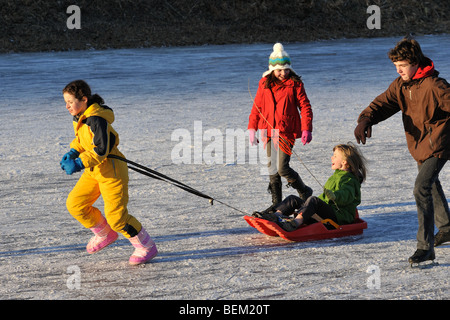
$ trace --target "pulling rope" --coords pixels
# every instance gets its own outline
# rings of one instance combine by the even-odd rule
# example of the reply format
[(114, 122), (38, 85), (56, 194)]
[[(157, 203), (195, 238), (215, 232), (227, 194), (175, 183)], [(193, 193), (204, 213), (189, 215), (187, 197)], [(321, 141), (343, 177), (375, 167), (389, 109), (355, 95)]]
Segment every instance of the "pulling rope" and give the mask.
[(155, 179), (163, 181), (179, 188), (190, 193), (202, 198), (208, 199), (210, 204), (213, 205), (214, 201), (215, 201), (230, 208), (246, 215), (248, 215), (247, 213), (230, 205), (203, 193), (179, 181), (169, 177), (159, 172), (117, 155), (111, 154), (110, 153), (107, 157), (112, 159), (116, 159), (127, 163), (129, 168), (139, 173)]
[[(208, 199), (210, 204), (213, 205), (214, 201), (215, 201), (229, 208), (244, 214), (245, 215), (249, 214), (220, 200), (214, 198), (191, 187), (179, 181), (169, 177), (159, 172), (122, 157), (114, 154), (110, 154), (106, 157), (113, 159), (116, 159), (127, 163), (130, 169), (139, 173), (155, 179), (163, 181), (179, 188), (185, 191), (195, 195), (202, 198)], [(304, 163), (302, 160), (293, 149), (293, 144), (288, 142), (287, 140), (280, 135), (278, 135), (279, 141), (279, 145), (281, 141), (284, 145), (280, 147), (284, 150), (291, 151), (285, 153), (293, 153), (300, 162), (320, 186), (323, 188), (322, 184), (319, 181)], [(248, 89), (251, 98), (258, 111), (262, 117), (275, 132), (275, 129), (266, 118), (265, 118), (260, 109), (255, 102), (251, 93), (249, 84)]]

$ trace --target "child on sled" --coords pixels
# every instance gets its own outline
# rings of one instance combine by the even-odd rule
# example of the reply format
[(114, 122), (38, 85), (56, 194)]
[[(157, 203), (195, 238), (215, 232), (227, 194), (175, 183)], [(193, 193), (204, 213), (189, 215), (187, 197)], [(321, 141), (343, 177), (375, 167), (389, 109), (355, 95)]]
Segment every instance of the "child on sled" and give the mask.
[[(331, 168), (335, 170), (333, 174), (327, 181), (324, 186), (324, 191), (319, 197), (311, 196), (305, 201), (294, 195), (289, 196), (279, 203), (261, 212), (254, 212), (254, 216), (276, 222), (282, 228), (287, 231), (295, 231), (302, 223), (309, 224), (326, 219), (330, 219), (338, 224), (348, 224), (354, 222), (356, 210), (361, 201), (361, 194), (360, 190), (361, 184), (366, 178), (366, 160), (353, 143), (336, 145), (333, 149), (333, 154), (331, 158)], [(291, 214), (295, 217), (290, 218)]]

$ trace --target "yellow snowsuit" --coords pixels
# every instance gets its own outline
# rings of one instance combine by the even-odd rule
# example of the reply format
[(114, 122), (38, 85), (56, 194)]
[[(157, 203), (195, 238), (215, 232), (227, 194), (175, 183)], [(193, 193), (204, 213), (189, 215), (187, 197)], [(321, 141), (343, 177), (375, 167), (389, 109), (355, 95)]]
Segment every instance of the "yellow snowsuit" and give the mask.
[(108, 154), (112, 154), (124, 157), (117, 148), (119, 137), (116, 131), (111, 126), (114, 120), (114, 112), (108, 107), (94, 103), (86, 109), (84, 113), (78, 117), (74, 117), (74, 123), (75, 138), (69, 146), (80, 153), (79, 157), (85, 168), (79, 180), (67, 198), (66, 205), (69, 212), (76, 219), (86, 228), (96, 227), (101, 221), (101, 211), (93, 206), (101, 194), (104, 202), (104, 213), (108, 223), (114, 231), (122, 233), (127, 238), (133, 237), (140, 231), (142, 227), (139, 221), (128, 213), (127, 207), (128, 199), (128, 168), (126, 162), (107, 158)]

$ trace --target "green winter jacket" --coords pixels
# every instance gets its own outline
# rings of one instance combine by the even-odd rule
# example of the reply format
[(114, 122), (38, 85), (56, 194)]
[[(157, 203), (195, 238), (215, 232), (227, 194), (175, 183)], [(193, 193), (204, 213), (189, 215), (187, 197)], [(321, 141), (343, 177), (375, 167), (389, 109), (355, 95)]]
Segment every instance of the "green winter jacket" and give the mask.
[(353, 223), (355, 218), (356, 208), (361, 202), (361, 194), (360, 190), (361, 186), (357, 177), (350, 172), (337, 169), (334, 173), (327, 181), (324, 186), (324, 188), (333, 191), (336, 197), (335, 201), (330, 200), (322, 193), (319, 198), (331, 206), (335, 212), (339, 224), (346, 224)]

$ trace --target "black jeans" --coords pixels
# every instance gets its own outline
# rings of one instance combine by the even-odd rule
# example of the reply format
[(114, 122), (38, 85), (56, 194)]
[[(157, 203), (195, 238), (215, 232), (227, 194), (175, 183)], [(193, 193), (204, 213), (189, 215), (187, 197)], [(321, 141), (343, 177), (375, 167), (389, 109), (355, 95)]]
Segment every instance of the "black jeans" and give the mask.
[(294, 213), (297, 208), (302, 215), (304, 220), (304, 223), (309, 224), (326, 219), (330, 219), (337, 223), (336, 215), (332, 207), (317, 197), (313, 196), (309, 197), (305, 202), (300, 198), (294, 195), (290, 195), (281, 202), (273, 207), (274, 210), (279, 210), (283, 215), (288, 216)]
[(418, 216), (417, 249), (428, 250), (434, 248), (434, 227), (435, 223), (440, 230), (445, 232), (450, 230), (450, 213), (447, 201), (438, 177), (441, 170), (448, 160), (432, 157), (417, 166), (419, 171), (415, 181), (414, 191), (414, 195), (416, 203)]

